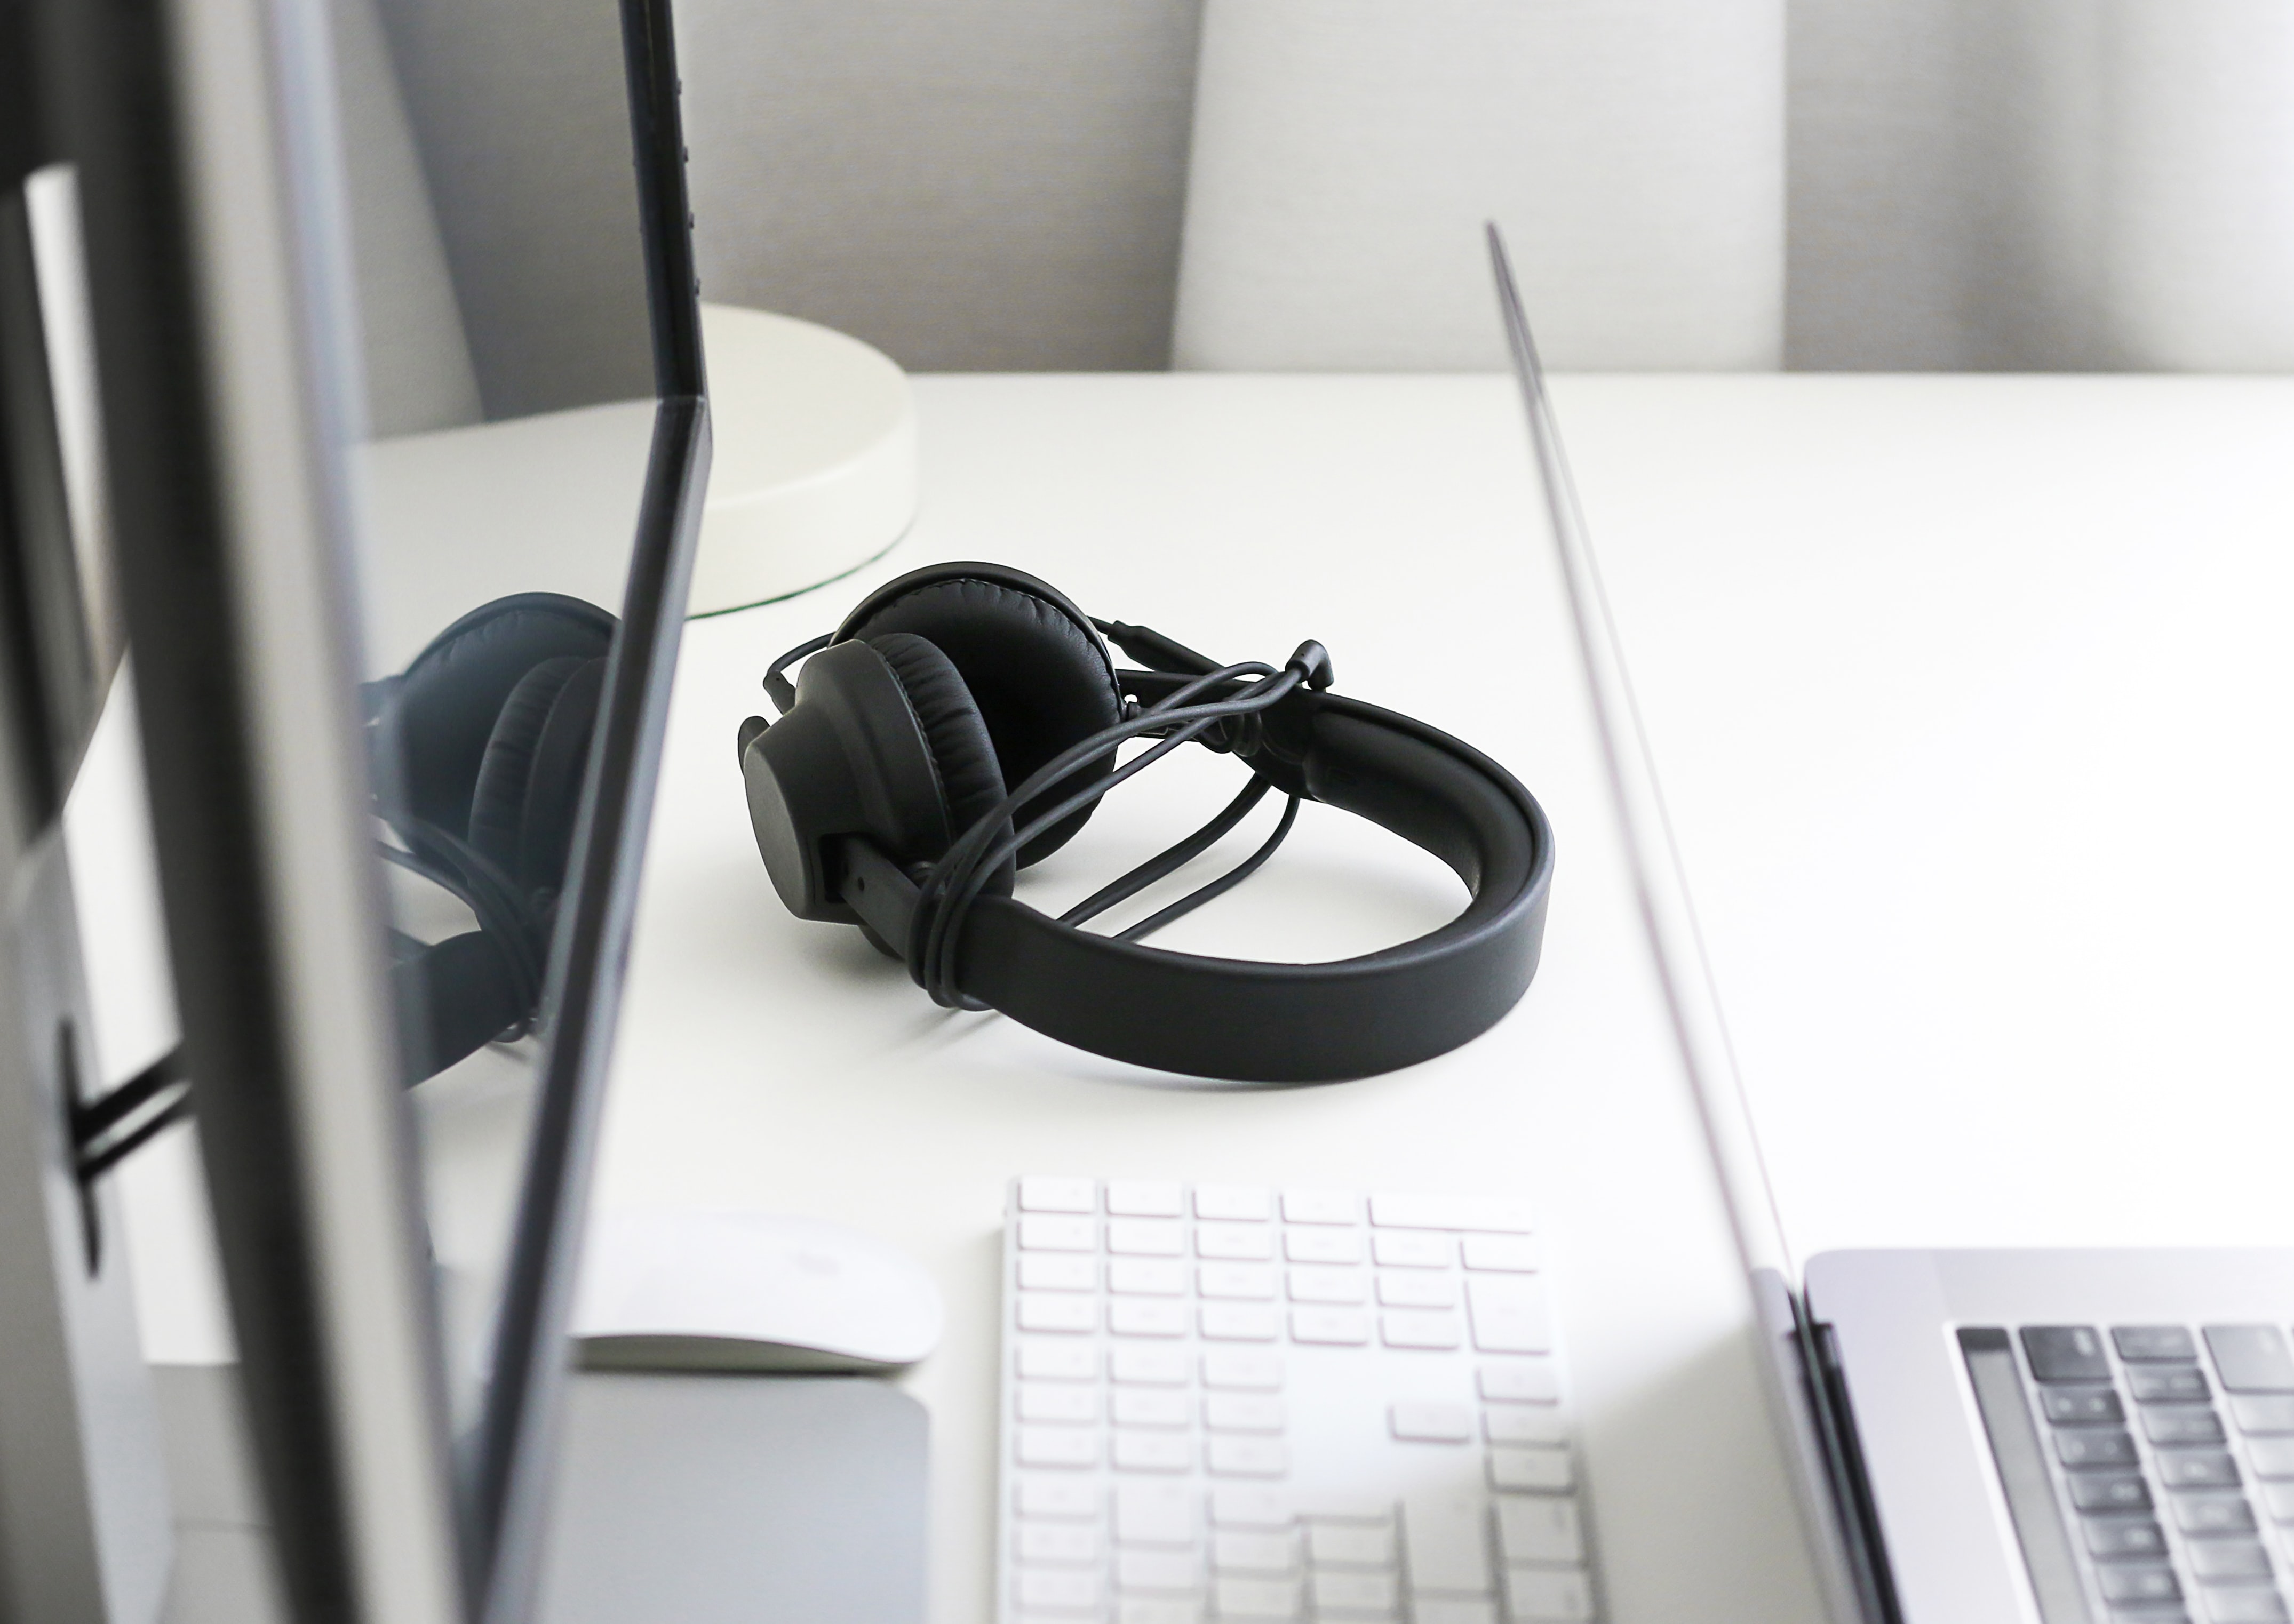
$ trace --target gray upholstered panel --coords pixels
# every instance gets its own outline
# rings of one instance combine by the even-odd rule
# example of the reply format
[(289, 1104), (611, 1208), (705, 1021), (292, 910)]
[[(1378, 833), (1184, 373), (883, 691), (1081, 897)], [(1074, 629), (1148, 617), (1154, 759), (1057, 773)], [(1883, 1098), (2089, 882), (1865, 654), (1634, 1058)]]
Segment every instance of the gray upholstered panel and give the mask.
[(1200, 0), (679, 0), (677, 12), (701, 275), (705, 296), (817, 320), (874, 343), (910, 369), (1131, 369), (1167, 364)]

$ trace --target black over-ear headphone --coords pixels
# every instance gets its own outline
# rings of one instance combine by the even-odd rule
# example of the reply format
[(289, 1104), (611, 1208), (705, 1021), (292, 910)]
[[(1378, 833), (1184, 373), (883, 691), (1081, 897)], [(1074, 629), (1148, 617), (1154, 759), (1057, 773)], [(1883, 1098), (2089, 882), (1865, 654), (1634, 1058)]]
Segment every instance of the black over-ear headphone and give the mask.
[[(1473, 748), (1422, 723), (1330, 693), (1331, 665), (1319, 644), (1306, 643), (1281, 670), (1254, 662), (1224, 667), (1146, 628), (1093, 621), (1048, 584), (1005, 566), (964, 562), (915, 571), (872, 593), (837, 629), (776, 661), (764, 680), (782, 719), (744, 721), (738, 743), (754, 834), (777, 895), (800, 918), (857, 923), (943, 1006), (998, 1010), (1045, 1034), (1101, 1055), (1173, 1071), (1243, 1081), (1320, 1082), (1384, 1072), (1443, 1053), (1485, 1031), (1519, 1000), (1537, 965), (1552, 865), (1552, 835), (1540, 806), (1511, 775)], [(1458, 919), (1414, 942), (1342, 962), (1302, 964), (1227, 960), (1147, 947), (1137, 939), (1234, 885), (1266, 859), (1289, 829), (1301, 799), (1360, 814), (1436, 855), (1465, 881), (1472, 899)], [(1071, 839), (1108, 790), (1190, 739), (1235, 755), (1255, 776), (1212, 822), (1055, 920), (1012, 898), (1013, 873)], [(1118, 937), (1086, 933), (1079, 924), (1168, 874), (1227, 832), (1271, 787), (1290, 798), (1275, 834), (1240, 867)], [(1159, 742), (1118, 767), (1117, 745), (1143, 735)], [(1117, 670), (1102, 633), (1148, 670)], [(804, 660), (793, 688), (783, 672)]]
[(479, 928), (431, 945), (393, 932), (403, 1071), (410, 1084), (437, 1073), (491, 1041), (520, 1036), (540, 1012), (552, 922), (565, 875), (617, 619), (603, 609), (568, 596), (531, 592), (499, 598), (465, 614), (434, 638), (403, 673), (366, 688), (377, 811), (399, 841), (379, 845), (385, 859), (421, 874), (462, 899)]

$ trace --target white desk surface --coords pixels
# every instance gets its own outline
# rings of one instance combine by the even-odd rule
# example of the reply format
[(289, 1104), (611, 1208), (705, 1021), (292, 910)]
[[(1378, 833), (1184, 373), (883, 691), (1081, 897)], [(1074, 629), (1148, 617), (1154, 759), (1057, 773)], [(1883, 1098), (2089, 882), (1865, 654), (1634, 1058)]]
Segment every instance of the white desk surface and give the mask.
[[(687, 627), (597, 1189), (604, 1206), (744, 1207), (834, 1215), (910, 1247), (940, 1274), (953, 1315), (944, 1350), (909, 1378), (935, 1427), (936, 1613), (943, 1624), (988, 1617), (997, 1228), (1004, 1179), (1023, 1170), (1530, 1192), (1545, 1214), (1585, 1426), (1612, 1617), (1789, 1624), (1818, 1614), (1743, 1341), (1741, 1294), (1712, 1179), (1641, 964), (1510, 386), (1500, 378), (1146, 377), (920, 378), (924, 510), (915, 532), (879, 565), (806, 597)], [(2294, 688), (2294, 380), (1798, 377), (1563, 378), (1555, 389), (1790, 1233), (1802, 1255), (1836, 1245), (2294, 1242), (2289, 1161), (2290, 744), (2282, 717)], [(850, 931), (791, 921), (772, 897), (747, 832), (732, 743), (766, 662), (901, 569), (964, 556), (1035, 569), (1096, 613), (1154, 625), (1217, 654), (1278, 658), (1307, 635), (1331, 646), (1343, 689), (1449, 727), (1512, 766), (1552, 814), (1560, 855), (1543, 969), (1517, 1012), (1476, 1044), (1404, 1074), (1316, 1090), (1239, 1091), (1184, 1084), (1062, 1049), (997, 1017), (945, 1015)], [(1413, 932), (1456, 905), (1455, 881), (1392, 840), (1314, 807), (1269, 870), (1164, 938), (1211, 950), (1333, 957)], [(1133, 785), (1045, 869), (1044, 895), (1076, 897), (1208, 814), (1234, 769), (1209, 758)], [(154, 1354), (199, 1357), (199, 1318), (162, 1288), (143, 1294)]]

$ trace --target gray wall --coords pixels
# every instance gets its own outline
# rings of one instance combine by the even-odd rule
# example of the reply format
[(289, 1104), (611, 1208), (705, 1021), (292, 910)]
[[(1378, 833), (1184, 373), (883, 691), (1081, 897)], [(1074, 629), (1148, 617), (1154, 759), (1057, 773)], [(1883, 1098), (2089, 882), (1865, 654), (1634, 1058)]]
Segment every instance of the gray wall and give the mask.
[(679, 0), (676, 13), (704, 296), (809, 318), (868, 340), (910, 369), (1137, 369), (1168, 364), (1200, 0)]

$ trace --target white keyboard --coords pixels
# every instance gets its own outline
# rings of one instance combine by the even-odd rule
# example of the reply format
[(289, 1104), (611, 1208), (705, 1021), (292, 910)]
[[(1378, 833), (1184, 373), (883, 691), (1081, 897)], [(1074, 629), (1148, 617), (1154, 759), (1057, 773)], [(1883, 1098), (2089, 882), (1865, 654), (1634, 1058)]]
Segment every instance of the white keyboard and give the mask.
[(1542, 1261), (1525, 1204), (1511, 1200), (1028, 1176), (1014, 1181), (1007, 1206), (999, 1617), (1012, 1624), (1088, 1620), (1126, 1624), (1210, 1624), (1214, 1620), (1346, 1620), (1350, 1624), (1584, 1624), (1598, 1613), (1563, 1373), (1545, 1303)]

